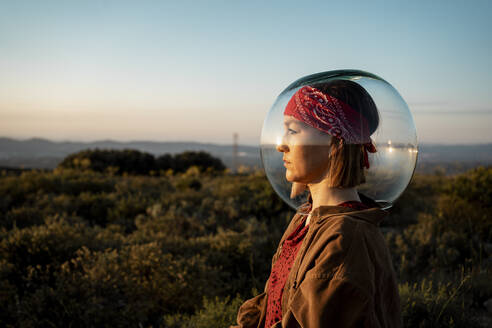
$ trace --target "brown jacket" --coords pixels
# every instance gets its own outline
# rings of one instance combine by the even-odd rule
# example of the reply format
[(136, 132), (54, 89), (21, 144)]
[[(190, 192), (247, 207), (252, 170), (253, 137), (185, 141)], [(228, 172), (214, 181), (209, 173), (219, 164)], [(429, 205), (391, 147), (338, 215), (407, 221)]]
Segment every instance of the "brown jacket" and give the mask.
[[(378, 226), (381, 221), (388, 213), (380, 208), (375, 202), (359, 193), (363, 202), (371, 206), (371, 209), (359, 210), (338, 206), (321, 206), (312, 211), (309, 227), (284, 287), (282, 299), (282, 321), (275, 324), (274, 327), (298, 327), (307, 328), (330, 327), (401, 327), (400, 301), (395, 275), (388, 248)], [(239, 328), (264, 328), (268, 281), (264, 292), (243, 303), (239, 310), (237, 318)], [(301, 221), (303, 215), (298, 212), (292, 219), (281, 240), (272, 261), (272, 266), (279, 255), (282, 243)]]

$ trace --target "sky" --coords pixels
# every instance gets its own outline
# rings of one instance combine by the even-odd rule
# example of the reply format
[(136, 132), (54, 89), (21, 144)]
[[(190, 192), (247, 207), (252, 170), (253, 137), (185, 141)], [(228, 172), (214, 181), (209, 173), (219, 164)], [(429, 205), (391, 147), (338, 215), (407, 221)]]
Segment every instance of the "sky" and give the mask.
[(419, 143), (466, 144), (492, 142), (492, 1), (271, 1), (21, 1), (0, 0), (0, 136), (21, 139), (37, 137), (60, 141), (81, 141), (110, 140), (192, 141), (231, 144), (234, 132), (239, 134), (239, 144), (259, 145), (263, 120), (279, 93), (298, 78), (314, 73), (339, 69), (360, 69), (378, 75), (395, 87), (407, 103), (414, 118)]

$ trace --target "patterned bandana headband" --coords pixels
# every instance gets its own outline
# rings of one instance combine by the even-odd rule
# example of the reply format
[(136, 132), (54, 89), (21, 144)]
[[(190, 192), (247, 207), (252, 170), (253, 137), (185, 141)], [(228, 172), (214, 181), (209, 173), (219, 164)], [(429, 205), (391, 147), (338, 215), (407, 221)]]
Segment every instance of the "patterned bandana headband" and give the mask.
[(288, 103), (284, 111), (284, 115), (291, 116), (307, 124), (312, 127), (330, 135), (342, 139), (351, 144), (362, 144), (364, 147), (364, 167), (370, 168), (367, 151), (373, 153), (377, 151), (372, 143), (369, 132), (368, 124), (367, 120), (347, 104), (310, 86), (304, 86), (295, 93)]

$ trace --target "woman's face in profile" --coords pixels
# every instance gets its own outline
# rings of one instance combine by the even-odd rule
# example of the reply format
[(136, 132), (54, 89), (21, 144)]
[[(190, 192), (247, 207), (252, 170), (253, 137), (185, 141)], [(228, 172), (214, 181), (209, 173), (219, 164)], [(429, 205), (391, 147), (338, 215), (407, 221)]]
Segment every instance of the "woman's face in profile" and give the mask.
[(290, 182), (297, 182), (305, 184), (320, 182), (325, 176), (327, 172), (330, 147), (331, 136), (316, 129), (302, 122), (291, 116), (284, 116), (284, 134), (282, 140), (277, 146), (277, 150), (283, 153), (284, 166), (286, 167), (286, 179)]

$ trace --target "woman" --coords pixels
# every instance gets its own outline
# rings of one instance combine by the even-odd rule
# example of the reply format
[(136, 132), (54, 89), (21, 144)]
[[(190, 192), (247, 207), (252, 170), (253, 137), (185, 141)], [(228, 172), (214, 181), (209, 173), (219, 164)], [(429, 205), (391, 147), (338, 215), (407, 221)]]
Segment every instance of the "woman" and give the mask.
[(369, 136), (378, 128), (379, 120), (377, 109), (370, 95), (357, 83), (345, 79), (332, 82), (315, 84), (301, 88), (293, 95), (284, 111), (285, 134), (277, 149), (283, 156), (287, 180), (293, 183), (291, 198), (308, 188), (310, 200), (300, 208), (288, 226), (272, 259), (272, 270), (263, 293), (245, 302), (239, 309), (236, 327), (250, 328), (291, 327), (315, 328), (320, 327), (401, 327), (400, 307), (397, 283), (389, 252), (378, 226), (381, 221), (388, 213), (380, 208), (373, 200), (357, 192), (356, 186), (365, 182), (364, 168), (370, 168), (367, 152), (376, 152)]

